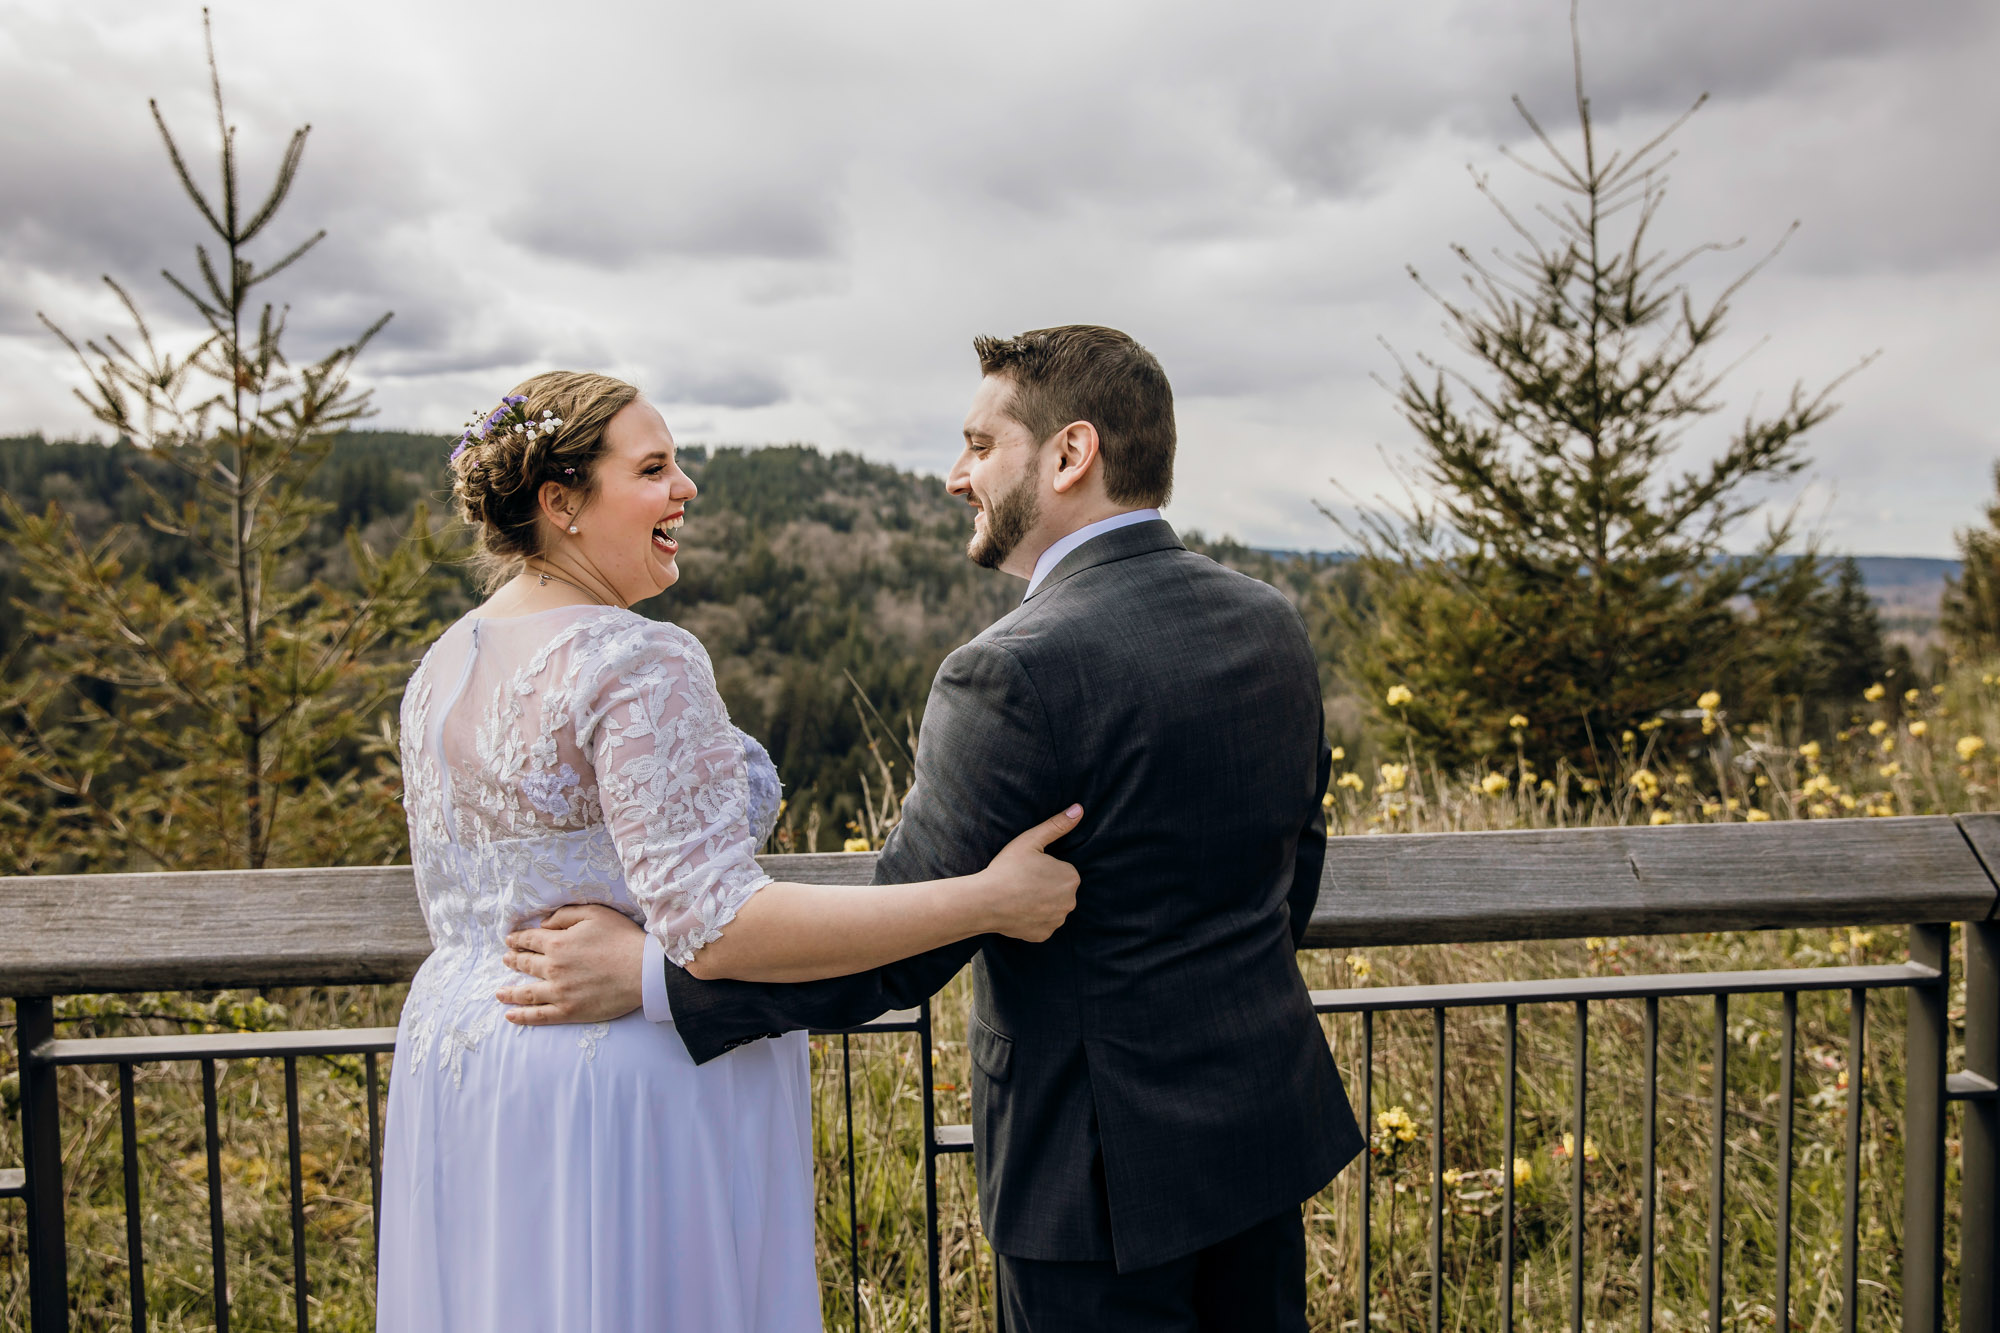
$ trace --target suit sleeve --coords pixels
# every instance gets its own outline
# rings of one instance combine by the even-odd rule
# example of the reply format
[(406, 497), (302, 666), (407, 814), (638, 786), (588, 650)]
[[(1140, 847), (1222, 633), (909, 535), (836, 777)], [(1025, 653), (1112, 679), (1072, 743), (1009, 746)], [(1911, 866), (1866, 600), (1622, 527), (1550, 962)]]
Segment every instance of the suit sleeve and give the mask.
[[(915, 784), (877, 863), (876, 883), (901, 883), (969, 874), (983, 868), (1010, 839), (1075, 799), (1058, 761), (1053, 729), (1028, 671), (1006, 645), (977, 639), (947, 657), (933, 684), (919, 738)], [(670, 964), (665, 969), (669, 1003), (681, 1038), (698, 1064), (746, 1041), (798, 1028), (852, 1028), (893, 1009), (911, 1007), (938, 991), (979, 951), (984, 939), (974, 937), (870, 971), (822, 981), (789, 984), (699, 980)]]
[(1296, 853), (1294, 879), (1287, 899), (1290, 915), (1290, 928), (1295, 949), (1302, 947), (1306, 931), (1318, 898), (1327, 845), (1326, 818), (1319, 797), (1329, 790), (1332, 773), (1331, 748), (1325, 737), (1322, 719), (1318, 745), (1316, 771), (1317, 775), (1312, 806), (1300, 833)]

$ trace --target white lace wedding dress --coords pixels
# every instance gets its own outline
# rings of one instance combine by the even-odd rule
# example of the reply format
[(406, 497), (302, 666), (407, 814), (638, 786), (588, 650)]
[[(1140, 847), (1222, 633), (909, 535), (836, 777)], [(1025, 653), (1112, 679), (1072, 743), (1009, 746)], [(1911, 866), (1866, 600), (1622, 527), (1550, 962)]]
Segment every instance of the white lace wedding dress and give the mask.
[(730, 725), (702, 645), (682, 630), (621, 610), (579, 606), (508, 619), (463, 618), (441, 636), (411, 677), (402, 709), (403, 774), (415, 878), (435, 950), (414, 981), (402, 1015), (388, 1102), (382, 1189), (378, 1328), (386, 1333), (634, 1333), (794, 1333), (821, 1328), (814, 1254), (807, 1050), (803, 1033), (749, 1043), (697, 1069), (674, 1030), (636, 1013), (611, 1023), (527, 1028), (505, 1022), (493, 992), (522, 978), (503, 966), (504, 935), (566, 903), (605, 902), (642, 921), (674, 962), (685, 963), (767, 880), (752, 856), (775, 820), (778, 780), (761, 748)]

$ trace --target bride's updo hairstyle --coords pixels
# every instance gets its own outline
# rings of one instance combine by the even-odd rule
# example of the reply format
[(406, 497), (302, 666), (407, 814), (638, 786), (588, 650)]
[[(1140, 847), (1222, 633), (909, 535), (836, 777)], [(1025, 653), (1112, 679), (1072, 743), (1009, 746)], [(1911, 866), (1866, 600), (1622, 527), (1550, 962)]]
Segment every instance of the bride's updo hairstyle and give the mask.
[(540, 488), (551, 480), (588, 497), (595, 485), (594, 469), (605, 448), (605, 428), (613, 416), (640, 396), (638, 388), (622, 380), (590, 372), (552, 371), (529, 378), (510, 391), (495, 410), (472, 421), (455, 446), (450, 462), (457, 512), (478, 531), (480, 550), (476, 560), (488, 590), (515, 574), (525, 558), (541, 554), (542, 538), (538, 522)]

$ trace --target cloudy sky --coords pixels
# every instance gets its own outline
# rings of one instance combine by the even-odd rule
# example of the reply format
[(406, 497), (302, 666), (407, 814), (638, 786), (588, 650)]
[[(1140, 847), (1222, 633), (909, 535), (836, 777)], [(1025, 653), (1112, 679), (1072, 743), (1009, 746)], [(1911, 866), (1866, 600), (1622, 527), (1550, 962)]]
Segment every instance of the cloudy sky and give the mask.
[[(1380, 382), (1404, 355), (1444, 349), (1438, 315), (1404, 270), (1453, 282), (1452, 241), (1485, 248), (1506, 241), (1467, 167), (1525, 210), (1551, 196), (1499, 154), (1533, 149), (1508, 99), (1517, 92), (1551, 127), (1573, 127), (1566, 4), (1553, 0), (1367, 5), (1288, 0), (954, 3), (424, 0), (214, 0), (217, 43), (248, 174), (261, 181), (294, 125), (314, 125), (299, 189), (270, 235), (270, 253), (323, 225), (331, 237), (282, 282), (299, 352), (322, 349), (389, 309), (396, 317), (361, 365), (386, 425), (450, 431), (524, 374), (558, 365), (609, 370), (640, 382), (686, 443), (808, 441), (930, 471), (948, 466), (975, 374), (969, 337), (1066, 322), (1112, 323), (1151, 346), (1174, 378), (1182, 429), (1176, 522), (1266, 545), (1331, 548), (1342, 539), (1315, 507), (1390, 495), (1410, 438)], [(1984, 0), (1885, 6), (1872, 0), (1584, 0), (1583, 31), (1594, 107), (1606, 144), (1636, 146), (1706, 90), (1713, 98), (1683, 133), (1660, 236), (1666, 244), (1744, 238), (1744, 249), (1690, 269), (1696, 292), (1711, 291), (1798, 221), (1799, 233), (1734, 307), (1730, 411), (1686, 442), (1691, 461), (1715, 447), (1744, 411), (1881, 355), (1841, 390), (1842, 412), (1815, 436), (1810, 478), (1771, 493), (1842, 551), (1942, 555), (1985, 503), (2000, 450), (1999, 8)], [(167, 170), (145, 106), (155, 96), (204, 171), (213, 171), (198, 5), (144, 0), (0, 0), (0, 432), (84, 433), (74, 366), (34, 320), (40, 310), (81, 335), (120, 327), (99, 274), (123, 276), (168, 331), (178, 322), (159, 268), (186, 269), (199, 224)]]

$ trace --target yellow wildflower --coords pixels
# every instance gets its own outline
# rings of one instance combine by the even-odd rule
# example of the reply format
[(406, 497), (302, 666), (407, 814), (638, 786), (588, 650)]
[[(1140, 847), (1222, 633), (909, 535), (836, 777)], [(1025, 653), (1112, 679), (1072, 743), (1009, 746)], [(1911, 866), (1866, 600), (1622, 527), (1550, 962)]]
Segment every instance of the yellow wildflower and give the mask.
[(1697, 707), (1705, 711), (1711, 711), (1719, 707), (1721, 702), (1721, 695), (1716, 691), (1710, 690), (1703, 693), (1697, 700)]
[(1357, 773), (1350, 771), (1343, 773), (1336, 781), (1335, 785), (1339, 787), (1359, 791), (1365, 788), (1365, 780)]
[(1344, 960), (1345, 964), (1354, 977), (1358, 980), (1366, 980), (1372, 972), (1372, 965), (1368, 958), (1357, 953), (1348, 955)]
[(1344, 747), (1336, 746), (1331, 748), (1330, 759), (1337, 762), (1345, 759), (1345, 752)]
[(1414, 1142), (1418, 1133), (1418, 1125), (1403, 1106), (1396, 1106), (1378, 1114), (1376, 1118), (1378, 1129), (1382, 1134), (1404, 1143)]
[[(1574, 1134), (1570, 1132), (1564, 1132), (1560, 1147), (1551, 1147), (1552, 1155), (1562, 1160), (1571, 1160), (1576, 1151)], [(1594, 1162), (1598, 1160), (1598, 1148), (1593, 1139), (1586, 1135), (1583, 1146), (1583, 1157), (1586, 1162)]]
[(1885, 755), (1894, 753), (1896, 746), (1896, 738), (1892, 736), (1883, 739), (1880, 745), (1880, 752)]
[(1747, 822), (1766, 822), (1771, 818), (1768, 813), (1760, 809), (1752, 809), (1747, 812), (1745, 817)]
[(1874, 941), (1874, 932), (1851, 927), (1848, 931), (1848, 943), (1850, 948), (1856, 950), (1864, 949)]
[(1629, 744), (1636, 740), (1636, 733), (1629, 729), (1621, 732), (1621, 742)]
[(1448, 1168), (1441, 1173), (1440, 1179), (1445, 1186), (1455, 1188), (1463, 1178), (1464, 1173), (1457, 1168)]
[[(1540, 783), (1538, 789), (1543, 796), (1550, 796), (1554, 794), (1556, 790), (1555, 785), (1552, 780), (1544, 779)], [(1524, 778), (1524, 782), (1528, 779)]]
[(1884, 779), (1893, 779), (1902, 773), (1900, 763), (1893, 761), (1878, 767), (1878, 772)]
[(1322, 803), (1323, 809), (1331, 809), (1335, 803), (1334, 794), (1330, 791), (1323, 795)]
[(1941, 683), (1932, 686), (1931, 691), (1934, 696), (1940, 696), (1944, 694), (1945, 690), (1945, 686)]
[(1530, 1159), (1516, 1156), (1512, 1165), (1514, 1183), (1517, 1188), (1522, 1187), (1530, 1183), (1533, 1178), (1533, 1168)]
[(1400, 791), (1404, 789), (1407, 779), (1407, 766), (1399, 764), (1382, 764), (1379, 769), (1380, 783), (1379, 790)]
[(1985, 741), (1980, 736), (1969, 735), (1960, 738), (1956, 743), (1956, 750), (1962, 762), (1969, 762), (1980, 752), (1985, 748)]
[(1886, 696), (1886, 689), (1884, 685), (1877, 683), (1868, 687), (1864, 692), (1864, 698), (1870, 702), (1878, 702)]
[(1704, 818), (1713, 819), (1720, 817), (1724, 812), (1724, 806), (1719, 802), (1704, 802), (1701, 807), (1701, 812)]
[(1928, 723), (1920, 719), (1909, 723), (1909, 732), (1912, 737), (1921, 738), (1928, 733)]
[(1670, 811), (1662, 809), (1653, 811), (1650, 817), (1650, 824), (1654, 826), (1667, 825), (1674, 823), (1674, 816)]
[(1487, 796), (1497, 796), (1505, 792), (1509, 786), (1509, 781), (1504, 775), (1497, 773), (1488, 773), (1480, 782), (1480, 788)]
[(1413, 693), (1406, 685), (1398, 684), (1389, 688), (1385, 696), (1388, 706), (1399, 707), (1409, 704), (1413, 699)]
[(1821, 758), (1822, 748), (1816, 740), (1807, 742), (1799, 747), (1798, 754), (1809, 762), (1816, 762)]
[(1649, 733), (1659, 729), (1664, 725), (1664, 721), (1658, 718), (1654, 718), (1640, 724), (1639, 731)]
[(1868, 734), (1875, 737), (1880, 737), (1889, 729), (1886, 721), (1878, 719), (1868, 725)]
[(865, 837), (845, 839), (843, 846), (843, 851), (851, 853), (872, 851), (870, 841)]
[(1906, 690), (1904, 696), (1904, 700), (1909, 703), (1915, 703), (1920, 699), (1921, 693), (1919, 689), (1913, 688)]
[(1649, 803), (1656, 799), (1659, 793), (1660, 785), (1657, 777), (1649, 770), (1641, 768), (1635, 771), (1629, 780), (1631, 785), (1642, 800)]
[(1731, 797), (1725, 799), (1724, 804), (1725, 810), (1732, 813), (1740, 809), (1740, 802), (1737, 798)]
[(1529, 725), (1529, 719), (1524, 715), (1517, 713), (1508, 718), (1508, 727), (1517, 730), (1525, 728)]
[(1838, 789), (1829, 776), (1823, 773), (1818, 773), (1809, 777), (1801, 786), (1801, 793), (1808, 796), (1820, 795), (1831, 796), (1835, 795)]

